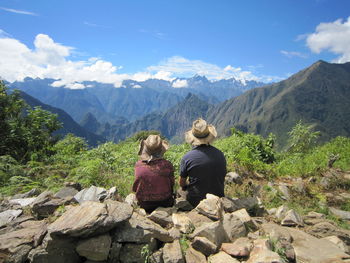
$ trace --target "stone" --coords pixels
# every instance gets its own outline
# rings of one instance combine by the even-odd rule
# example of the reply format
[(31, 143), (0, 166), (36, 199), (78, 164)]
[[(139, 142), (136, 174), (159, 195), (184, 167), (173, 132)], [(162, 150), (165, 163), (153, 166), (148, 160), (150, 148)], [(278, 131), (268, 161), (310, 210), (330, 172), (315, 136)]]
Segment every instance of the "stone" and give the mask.
[(208, 258), (208, 262), (213, 263), (238, 263), (240, 262), (236, 259), (232, 257), (223, 251), (221, 251), (216, 254), (212, 255)]
[(225, 214), (223, 220), (223, 228), (229, 241), (231, 241), (231, 242), (240, 237), (246, 236), (247, 232), (246, 228), (244, 224), (237, 216), (232, 213), (230, 214)]
[(150, 256), (149, 261), (151, 263), (164, 263), (163, 258), (163, 250), (161, 249), (155, 252)]
[[(30, 251), (32, 250), (32, 246), (28, 245), (22, 245), (18, 247), (17, 247), (9, 257), (7, 260), (7, 262), (13, 262), (15, 263), (26, 262), (26, 260)], [(0, 255), (0, 259), (1, 261), (1, 257)]]
[(107, 191), (107, 194), (105, 198), (105, 200), (112, 200), (117, 201), (115, 200), (119, 201), (119, 197), (118, 192), (116, 187), (115, 186), (111, 188)]
[(89, 188), (84, 189), (77, 193), (74, 197), (80, 204), (87, 201), (93, 201), (98, 202), (104, 200), (104, 199), (107, 195), (107, 193), (106, 189), (100, 187), (92, 186)]
[(111, 238), (108, 234), (104, 234), (102, 235), (83, 240), (79, 241), (78, 246), (77, 244), (76, 250), (79, 255), (84, 257), (88, 259), (89, 260), (102, 261), (107, 260), (109, 253), (111, 245)]
[(336, 226), (332, 223), (325, 221), (316, 224), (312, 226), (306, 228), (305, 231), (313, 236), (318, 237), (316, 238), (321, 238), (329, 236), (336, 236), (340, 238), (342, 240), (349, 246), (350, 246), (350, 231), (345, 229), (340, 228)]
[(341, 239), (336, 236), (327, 236), (329, 237), (325, 237), (321, 239), (327, 240), (333, 243), (334, 244), (344, 252), (349, 254), (349, 252), (350, 252), (348, 247)]
[(238, 173), (234, 172), (230, 172), (226, 174), (225, 178), (225, 182), (229, 184), (235, 183), (236, 184), (242, 184), (243, 180), (241, 176)]
[(156, 209), (148, 216), (146, 217), (163, 227), (167, 227), (172, 226), (173, 222), (173, 221), (171, 216), (174, 211), (173, 207), (169, 207), (165, 208), (163, 207), (159, 207)]
[(283, 205), (279, 207), (278, 206), (276, 213), (276, 217), (278, 220), (282, 220), (287, 212), (290, 210), (287, 206)]
[(143, 248), (147, 245), (145, 244), (137, 244), (127, 243), (123, 245), (120, 251), (120, 255), (119, 258), (120, 262), (127, 263), (144, 263), (145, 261), (145, 256), (141, 254)]
[(190, 211), (194, 208), (193, 207), (185, 198), (176, 198), (174, 206), (177, 210), (182, 211)]
[(281, 197), (285, 200), (290, 200), (290, 195), (288, 186), (284, 184), (280, 184), (278, 187), (279, 191), (283, 194), (282, 195)]
[(261, 203), (258, 197), (254, 196), (255, 197), (237, 198), (232, 198), (232, 200), (237, 208), (237, 210), (240, 209), (244, 208), (249, 211), (250, 210), (260, 206), (261, 204)]
[(185, 214), (187, 215), (187, 216), (191, 221), (195, 228), (197, 228), (204, 224), (205, 223), (211, 223), (214, 221), (203, 215), (198, 213), (197, 211), (193, 210)]
[(130, 194), (126, 196), (124, 202), (128, 204), (133, 207), (136, 207), (137, 206), (137, 202), (136, 195), (134, 193), (130, 193)]
[(270, 248), (269, 241), (266, 239), (259, 239), (254, 241), (254, 247), (250, 254), (249, 259), (245, 262), (250, 263), (262, 262), (271, 263), (284, 263), (284, 261), (277, 253), (272, 251)]
[(81, 191), (82, 189), (82, 187), (80, 183), (78, 182), (65, 182), (64, 185), (66, 187), (70, 187), (76, 189), (77, 191)]
[(186, 262), (187, 263), (207, 263), (206, 256), (191, 247), (186, 250), (185, 258)]
[(36, 198), (31, 204), (30, 206), (34, 214), (36, 214), (39, 218), (43, 218), (48, 216), (53, 213), (56, 209), (58, 207), (63, 204), (64, 204), (64, 200), (60, 199), (53, 200), (53, 196), (52, 192), (48, 191), (46, 191), (37, 196)]
[(340, 218), (341, 219), (346, 220), (350, 220), (350, 212), (348, 211), (344, 211), (333, 207), (329, 207), (330, 212), (334, 215)]
[(204, 237), (196, 237), (193, 239), (192, 246), (193, 248), (199, 251), (208, 257), (210, 255), (216, 253), (218, 249), (216, 244), (215, 244), (206, 238)]
[(184, 258), (182, 253), (181, 248), (179, 241), (180, 240), (175, 240), (174, 242), (165, 244), (163, 250), (163, 259), (164, 263), (185, 263)]
[(105, 204), (91, 201), (86, 201), (80, 205), (69, 208), (64, 214), (49, 226), (49, 231), (54, 235), (67, 235), (75, 237), (87, 237), (91, 235), (101, 234), (107, 232), (122, 222), (127, 220), (131, 217), (133, 209), (127, 204), (115, 201), (111, 201)]
[(6, 225), (15, 219), (22, 214), (23, 211), (21, 210), (7, 210), (5, 211), (0, 213), (0, 228)]
[(195, 230), (190, 236), (190, 238), (201, 237), (205, 237), (209, 240), (214, 243), (218, 246), (221, 246), (222, 243), (227, 242), (228, 242), (229, 238), (228, 238), (223, 225), (221, 221), (217, 221), (210, 223), (206, 223), (195, 229)]
[(25, 207), (31, 205), (34, 201), (37, 198), (33, 197), (30, 197), (32, 198), (27, 198), (13, 199), (9, 200), (9, 203), (15, 205), (17, 205), (15, 204), (22, 206), (20, 207)]
[(291, 209), (286, 213), (284, 218), (282, 219), (281, 224), (281, 225), (286, 226), (302, 226), (304, 225), (303, 221), (301, 217), (295, 210)]
[(0, 262), (7, 261), (7, 259), (11, 257), (18, 251), (21, 246), (26, 245), (30, 246), (31, 248), (38, 246), (41, 242), (46, 232), (46, 222), (42, 221), (27, 221), (20, 224), (20, 229), (13, 231), (0, 235)]
[(108, 263), (119, 263), (119, 259), (120, 253), (122, 246), (122, 244), (121, 243), (113, 242), (111, 246), (108, 258)]
[(25, 193), (21, 194), (17, 194), (12, 197), (12, 199), (24, 199), (32, 197), (37, 196), (40, 194), (40, 190), (36, 188), (34, 188), (29, 191)]
[(308, 218), (317, 219), (321, 219), (325, 218), (325, 215), (321, 213), (317, 213), (317, 212), (312, 211), (310, 212), (305, 216)]
[(301, 194), (305, 194), (306, 193), (306, 189), (304, 181), (303, 182), (302, 178), (297, 178), (294, 183), (293, 188), (296, 191)]
[(222, 197), (221, 200), (222, 205), (224, 210), (224, 212), (229, 213), (231, 213), (239, 209), (231, 198), (227, 197)]
[(244, 237), (240, 237), (242, 238), (239, 238), (232, 243), (223, 243), (221, 247), (221, 250), (234, 257), (248, 257), (253, 247), (253, 245), (249, 238)]
[(71, 197), (71, 198), (75, 196), (78, 192), (75, 188), (71, 187), (65, 187), (61, 189), (53, 196), (56, 198), (64, 199), (70, 197)]
[(233, 215), (237, 217), (244, 223), (247, 228), (253, 230), (257, 230), (257, 227), (250, 216), (246, 210), (246, 209), (243, 208), (231, 213)]
[(175, 240), (175, 239), (179, 239), (181, 238), (181, 234), (180, 230), (175, 227), (171, 228), (170, 230), (168, 230), (171, 237)]
[(159, 225), (155, 223), (151, 220), (139, 214), (134, 212), (131, 217), (128, 221), (118, 226), (117, 227), (114, 233), (114, 240), (118, 242), (127, 242), (148, 243), (151, 238), (155, 238), (163, 242), (172, 242), (174, 239), (167, 230), (163, 228)]
[(223, 209), (220, 198), (217, 196), (210, 194), (206, 194), (206, 199), (201, 200), (200, 202), (195, 209), (197, 211), (201, 214), (202, 214), (214, 220), (218, 220), (222, 217), (223, 213)]
[(192, 232), (194, 229), (195, 228), (190, 218), (185, 215), (187, 214), (183, 213), (175, 213), (172, 215), (172, 219), (174, 226), (180, 230), (180, 232), (187, 234)]

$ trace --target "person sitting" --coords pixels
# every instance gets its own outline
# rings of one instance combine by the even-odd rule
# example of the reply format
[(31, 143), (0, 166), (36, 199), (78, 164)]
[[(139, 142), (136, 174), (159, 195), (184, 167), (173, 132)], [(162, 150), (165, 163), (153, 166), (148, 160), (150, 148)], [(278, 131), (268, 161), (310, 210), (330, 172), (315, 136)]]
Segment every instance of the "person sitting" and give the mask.
[[(223, 153), (218, 149), (211, 145), (210, 145), (217, 136), (217, 133), (215, 127), (207, 124), (208, 123), (204, 120), (200, 118), (193, 122), (192, 129), (185, 133), (185, 138), (186, 142), (192, 145), (192, 150), (186, 153), (181, 160), (180, 169), (180, 178), (179, 183), (183, 190), (186, 190), (186, 199), (190, 202), (193, 207), (197, 206), (201, 200), (206, 198), (206, 194), (209, 193), (220, 197), (224, 197), (224, 181), (227, 170), (226, 169), (226, 160)], [(186, 181), (188, 177), (189, 182)]]
[(146, 140), (141, 140), (138, 153), (140, 160), (135, 163), (135, 180), (132, 189), (136, 194), (136, 198), (140, 207), (145, 209), (148, 214), (158, 207), (169, 207), (173, 205), (174, 201), (173, 189), (174, 185), (174, 169), (171, 162), (163, 158), (164, 154), (169, 147), (169, 144), (158, 135), (149, 135)]

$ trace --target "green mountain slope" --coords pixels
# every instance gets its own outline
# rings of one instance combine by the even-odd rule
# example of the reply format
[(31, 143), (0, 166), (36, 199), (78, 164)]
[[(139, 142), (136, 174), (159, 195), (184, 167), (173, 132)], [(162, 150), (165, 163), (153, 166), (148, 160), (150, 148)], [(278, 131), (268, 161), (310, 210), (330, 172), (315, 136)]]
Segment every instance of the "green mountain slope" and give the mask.
[(277, 135), (279, 147), (283, 146), (286, 142), (287, 132), (294, 126), (297, 121), (301, 120), (306, 123), (314, 126), (315, 130), (318, 130), (322, 132), (321, 141), (325, 141), (331, 138), (339, 135), (350, 136), (350, 92), (350, 63), (340, 64), (332, 64), (321, 61), (318, 62), (283, 81), (260, 88), (250, 90), (238, 97), (228, 100), (214, 108), (208, 116), (208, 120), (213, 123), (221, 134), (229, 134), (229, 129), (234, 126), (246, 132), (251, 132), (265, 136), (271, 132)]

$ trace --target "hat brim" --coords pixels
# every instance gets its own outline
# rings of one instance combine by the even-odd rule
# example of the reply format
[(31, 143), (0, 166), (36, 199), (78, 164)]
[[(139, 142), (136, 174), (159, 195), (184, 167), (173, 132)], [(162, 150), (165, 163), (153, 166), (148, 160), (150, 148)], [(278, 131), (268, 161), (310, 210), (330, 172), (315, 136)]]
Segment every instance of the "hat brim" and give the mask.
[(209, 132), (208, 136), (207, 136), (203, 138), (198, 138), (193, 135), (192, 130), (187, 131), (185, 134), (185, 141), (190, 144), (195, 146), (198, 145), (205, 144), (209, 144), (213, 142), (216, 138), (217, 137), (217, 133), (215, 127), (212, 125), (208, 125)]
[(166, 140), (162, 140), (162, 146), (161, 146), (159, 151), (153, 154), (153, 155), (148, 153), (144, 144), (144, 140), (141, 140), (139, 145), (139, 149), (138, 154), (141, 160), (149, 160), (153, 158), (154, 156), (161, 157), (163, 156), (165, 152), (169, 149), (169, 145), (167, 141)]

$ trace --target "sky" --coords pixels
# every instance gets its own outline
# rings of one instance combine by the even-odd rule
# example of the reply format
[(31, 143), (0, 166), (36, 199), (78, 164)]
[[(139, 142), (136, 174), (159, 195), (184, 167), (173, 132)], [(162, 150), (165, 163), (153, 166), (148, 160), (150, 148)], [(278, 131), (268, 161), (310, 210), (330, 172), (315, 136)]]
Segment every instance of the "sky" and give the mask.
[[(174, 1), (160, 0), (58, 0), (0, 0), (0, 78), (10, 81), (22, 81), (25, 77), (58, 79), (52, 85), (73, 88), (84, 88), (82, 82), (87, 80), (113, 84), (118, 88), (124, 79), (132, 79), (142, 81), (152, 78), (172, 80), (178, 77), (190, 77), (196, 74), (203, 75), (212, 80), (234, 78), (241, 80), (254, 80), (266, 82), (280, 81), (320, 60), (335, 63), (344, 63), (350, 61), (350, 0), (178, 0)], [(176, 80), (176, 87), (186, 86), (186, 82)]]

